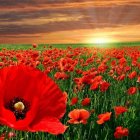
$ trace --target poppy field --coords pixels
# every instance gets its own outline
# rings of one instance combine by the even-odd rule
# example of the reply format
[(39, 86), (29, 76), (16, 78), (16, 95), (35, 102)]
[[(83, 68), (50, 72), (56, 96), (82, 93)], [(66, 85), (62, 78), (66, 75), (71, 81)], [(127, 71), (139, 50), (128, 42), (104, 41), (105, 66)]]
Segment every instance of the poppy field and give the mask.
[(10, 139), (17, 140), (68, 140), (107, 140), (120, 139), (125, 140), (140, 139), (140, 77), (140, 46), (112, 48), (84, 47), (74, 47), (68, 46), (64, 48), (55, 48), (52, 46), (44, 46), (40, 47), (34, 44), (27, 49), (11, 49), (1, 48), (0, 55), (0, 105), (0, 140)]

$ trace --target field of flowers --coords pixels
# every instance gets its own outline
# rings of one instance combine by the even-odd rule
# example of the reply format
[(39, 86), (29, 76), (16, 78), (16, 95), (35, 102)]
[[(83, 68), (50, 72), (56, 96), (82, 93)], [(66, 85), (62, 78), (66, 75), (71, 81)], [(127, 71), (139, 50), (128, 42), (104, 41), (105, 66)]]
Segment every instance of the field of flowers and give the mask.
[(140, 96), (139, 92), (140, 88), (140, 47), (101, 48), (91, 47), (81, 47), (73, 48), (69, 46), (64, 49), (58, 48), (54, 48), (51, 46), (45, 46), (40, 49), (35, 43), (33, 46), (27, 49), (10, 49), (3, 48), (0, 52), (0, 112), (0, 140), (8, 139), (19, 140), (111, 140), (115, 139), (132, 140), (140, 139)]

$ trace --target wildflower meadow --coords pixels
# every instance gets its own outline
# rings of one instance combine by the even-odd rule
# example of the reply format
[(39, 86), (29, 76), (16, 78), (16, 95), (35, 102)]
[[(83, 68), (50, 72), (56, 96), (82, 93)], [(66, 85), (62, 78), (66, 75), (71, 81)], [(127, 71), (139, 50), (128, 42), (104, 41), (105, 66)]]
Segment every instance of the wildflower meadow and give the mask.
[(9, 49), (2, 47), (0, 53), (0, 140), (112, 140), (116, 139), (129, 140), (136, 140), (140, 139), (140, 77), (140, 46), (110, 47), (112, 48), (96, 47), (92, 46), (88, 47), (75, 47), (69, 46), (56, 48), (51, 45), (39, 47), (36, 43), (27, 48), (19, 48), (9, 47)]

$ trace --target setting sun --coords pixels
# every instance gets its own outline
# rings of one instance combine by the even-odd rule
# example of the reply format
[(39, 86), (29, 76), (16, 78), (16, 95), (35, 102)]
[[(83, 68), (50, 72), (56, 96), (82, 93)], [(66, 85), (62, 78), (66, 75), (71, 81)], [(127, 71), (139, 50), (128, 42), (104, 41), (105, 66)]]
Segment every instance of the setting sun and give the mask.
[(113, 38), (109, 37), (94, 37), (92, 38), (87, 40), (88, 43), (103, 44), (104, 44), (116, 42), (117, 41)]

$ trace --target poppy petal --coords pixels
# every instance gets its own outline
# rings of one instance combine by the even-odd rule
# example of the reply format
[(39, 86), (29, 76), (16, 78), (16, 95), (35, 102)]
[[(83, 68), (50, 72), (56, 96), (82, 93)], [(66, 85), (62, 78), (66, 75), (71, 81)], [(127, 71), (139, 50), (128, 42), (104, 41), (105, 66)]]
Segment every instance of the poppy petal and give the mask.
[(80, 114), (80, 110), (76, 109), (75, 109), (69, 113), (68, 116), (68, 117), (73, 119), (76, 120), (79, 118)]
[(30, 126), (29, 130), (33, 132), (37, 131), (36, 130), (44, 132), (48, 132), (55, 135), (62, 134), (64, 133), (67, 128), (67, 126), (63, 125), (59, 120), (59, 119), (52, 117), (47, 117), (45, 118), (44, 118), (35, 124), (34, 122), (34, 124)]
[(38, 105), (40, 109), (38, 111), (38, 115), (43, 117), (46, 116), (53, 116), (57, 118), (61, 118), (64, 114), (66, 110), (66, 100), (64, 95), (56, 84), (48, 77), (49, 78), (44, 79), (44, 81), (42, 83), (42, 87), (44, 90), (43, 94), (42, 92), (42, 97), (40, 98), (41, 102), (40, 101)]
[(84, 120), (88, 119), (90, 115), (90, 114), (87, 110), (83, 109), (81, 109), (80, 112), (80, 117)]
[[(28, 101), (28, 100), (31, 101), (36, 94), (36, 97), (38, 92), (39, 94), (38, 87), (39, 86), (40, 86), (39, 82), (37, 82), (37, 79), (42, 79), (44, 76), (44, 74), (40, 72), (40, 71), (33, 68), (21, 65), (17, 66), (19, 67), (12, 66), (11, 68), (9, 67), (5, 68), (0, 70), (0, 78), (2, 82), (3, 80), (3, 88), (0, 90), (3, 90), (4, 94), (4, 102), (7, 102), (15, 97), (18, 97), (20, 94), (20, 98), (23, 98)], [(9, 92), (10, 92), (10, 96), (9, 97)], [(5, 85), (6, 82), (6, 87)], [(30, 93), (30, 97), (29, 95)], [(10, 88), (10, 91), (9, 90)], [(33, 91), (35, 92), (32, 92)]]

